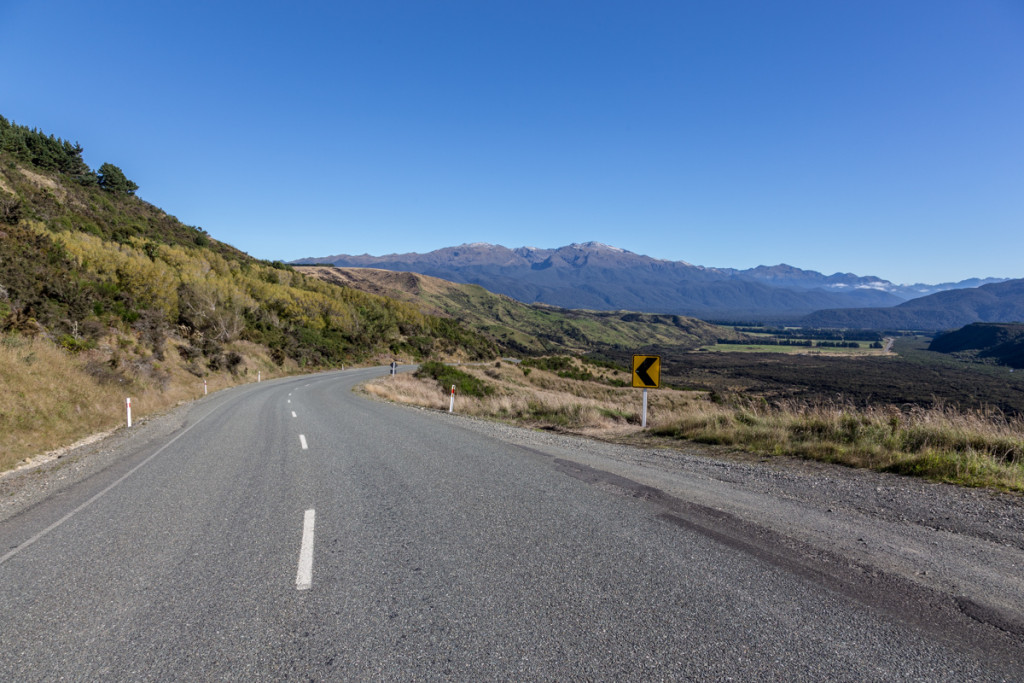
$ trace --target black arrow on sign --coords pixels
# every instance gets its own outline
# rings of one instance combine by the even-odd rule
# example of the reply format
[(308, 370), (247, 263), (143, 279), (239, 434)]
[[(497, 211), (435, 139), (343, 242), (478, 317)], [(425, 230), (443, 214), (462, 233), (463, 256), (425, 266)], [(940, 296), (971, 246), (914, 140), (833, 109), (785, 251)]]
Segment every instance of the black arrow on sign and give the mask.
[(646, 357), (636, 369), (635, 373), (642, 383), (647, 386), (655, 386), (657, 383), (646, 372), (658, 361), (658, 357)]

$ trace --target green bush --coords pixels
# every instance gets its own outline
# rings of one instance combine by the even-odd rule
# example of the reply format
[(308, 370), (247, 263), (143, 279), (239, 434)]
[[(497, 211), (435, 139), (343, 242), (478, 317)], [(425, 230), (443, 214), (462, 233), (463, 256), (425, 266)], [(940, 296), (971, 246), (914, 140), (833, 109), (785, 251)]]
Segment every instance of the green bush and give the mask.
[(459, 369), (436, 361), (429, 361), (422, 364), (414, 375), (421, 378), (429, 377), (436, 380), (443, 391), (450, 391), (451, 386), (455, 386), (457, 395), (482, 397), (494, 394), (494, 388), (481, 380)]
[(521, 365), (535, 368), (555, 373), (559, 378), (573, 379), (583, 381), (589, 381), (594, 379), (594, 375), (590, 372), (577, 367), (572, 358), (567, 356), (554, 356), (548, 357), (529, 358), (522, 361)]
[(97, 344), (94, 340), (85, 340), (76, 338), (70, 334), (62, 334), (56, 340), (59, 345), (71, 353), (77, 353), (84, 350), (96, 348)]

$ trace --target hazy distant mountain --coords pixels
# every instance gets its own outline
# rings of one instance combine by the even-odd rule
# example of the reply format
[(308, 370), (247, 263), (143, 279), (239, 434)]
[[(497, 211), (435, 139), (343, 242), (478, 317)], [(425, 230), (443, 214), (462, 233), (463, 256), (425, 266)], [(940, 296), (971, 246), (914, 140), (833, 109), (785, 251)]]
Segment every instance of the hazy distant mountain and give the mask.
[(893, 294), (905, 300), (917, 298), (947, 290), (973, 288), (988, 284), (1004, 282), (1006, 278), (973, 278), (961, 281), (933, 285), (918, 283), (910, 285), (898, 285), (883, 279), (869, 276), (863, 277), (850, 273), (837, 273), (829, 276), (813, 271), (802, 270), (785, 264), (774, 266), (763, 266), (741, 271), (730, 271), (745, 279), (752, 279), (779, 286), (793, 288), (824, 288), (830, 291), (848, 291), (852, 289), (872, 289)]
[(552, 249), (525, 247), (514, 249), (483, 243), (464, 244), (423, 254), (413, 253), (372, 256), (339, 255), (297, 260), (294, 264), (365, 267), (414, 272), (460, 283), (476, 284), (527, 303), (543, 303), (565, 308), (603, 310), (624, 310), (691, 315), (706, 318), (791, 318), (827, 308), (894, 306), (919, 293), (876, 277), (862, 277), (845, 272), (829, 276), (784, 265), (742, 270), (696, 266), (682, 261), (660, 260), (596, 242), (589, 242)]
[(1005, 323), (1010, 322), (1024, 322), (1024, 279), (1016, 279), (969, 289), (950, 290), (911, 300), (894, 307), (869, 309), (863, 308), (818, 311), (802, 319), (801, 323), (811, 326), (880, 329), (949, 330), (977, 322)]

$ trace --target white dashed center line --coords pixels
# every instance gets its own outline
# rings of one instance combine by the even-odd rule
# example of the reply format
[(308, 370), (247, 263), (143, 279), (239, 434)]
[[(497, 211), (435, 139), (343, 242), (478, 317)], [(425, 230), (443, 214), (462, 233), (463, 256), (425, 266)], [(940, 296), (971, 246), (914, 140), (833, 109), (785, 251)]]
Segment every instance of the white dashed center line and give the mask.
[(291, 416), (294, 418), (298, 417), (297, 416), (295, 412), (296, 411), (291, 411)]
[(307, 450), (308, 448), (307, 442), (305, 436), (301, 434), (300, 433), (299, 438), (302, 450)]
[(314, 540), (315, 510), (310, 509), (305, 511), (304, 517), (302, 538), (296, 578), (296, 590), (307, 590), (311, 588)]

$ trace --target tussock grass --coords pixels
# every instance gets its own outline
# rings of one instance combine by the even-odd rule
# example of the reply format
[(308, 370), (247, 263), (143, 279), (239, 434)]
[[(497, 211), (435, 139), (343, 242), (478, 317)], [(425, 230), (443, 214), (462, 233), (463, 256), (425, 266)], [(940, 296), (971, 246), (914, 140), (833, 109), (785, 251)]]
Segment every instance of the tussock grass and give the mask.
[[(804, 404), (794, 401), (771, 404), (756, 397), (725, 399), (702, 392), (661, 390), (650, 392), (647, 433), (640, 430), (640, 392), (611, 385), (626, 375), (612, 372), (601, 377), (604, 382), (572, 380), (535, 367), (527, 374), (515, 366), (497, 367), (463, 367), (463, 371), (489, 381), (495, 392), (487, 397), (456, 397), (456, 412), (606, 438), (650, 436), (671, 441), (680, 440), (727, 447), (762, 455), (785, 455), (928, 478), (935, 481), (1024, 492), (1024, 420), (1010, 418), (997, 411), (965, 412), (946, 407), (904, 410), (891, 406), (859, 408), (842, 405)], [(384, 399), (447, 410), (449, 397), (432, 381), (402, 375), (369, 384), (365, 390)]]
[(786, 404), (771, 406), (748, 402), (743, 406), (710, 404), (652, 427), (653, 434), (672, 438), (727, 445), (758, 453), (790, 455), (840, 464), (924, 477), (942, 482), (1024, 491), (1024, 421), (990, 413), (965, 413), (947, 408), (919, 409), (904, 412), (892, 407), (853, 408), (848, 406)]
[(22, 458), (57, 448), (93, 431), (103, 431), (116, 425), (125, 399), (119, 386), (101, 386), (66, 354), (49, 342), (39, 339), (24, 339), (7, 336), (0, 344), (0, 471), (11, 468)]
[[(2, 335), (0, 339), (0, 472), (13, 468), (27, 459), (71, 444), (85, 437), (124, 425), (126, 420), (125, 399), (131, 396), (133, 420), (138, 420), (203, 395), (203, 379), (187, 370), (188, 365), (179, 357), (174, 344), (168, 344), (163, 361), (158, 361), (132, 339), (112, 337), (104, 340), (97, 349), (74, 354), (41, 337)], [(296, 370), (294, 364), (282, 368), (276, 365), (263, 348), (246, 342), (237, 342), (232, 346), (244, 359), (234, 372), (204, 372), (210, 392), (240, 383), (255, 381), (258, 370), (264, 379)]]

